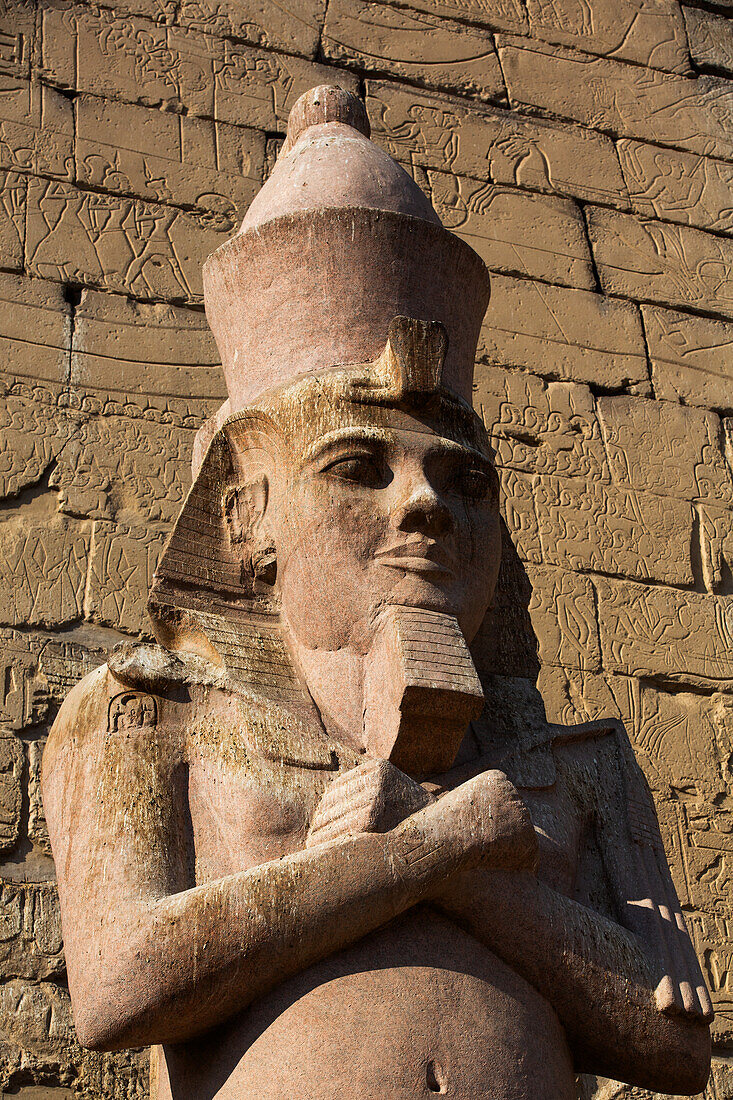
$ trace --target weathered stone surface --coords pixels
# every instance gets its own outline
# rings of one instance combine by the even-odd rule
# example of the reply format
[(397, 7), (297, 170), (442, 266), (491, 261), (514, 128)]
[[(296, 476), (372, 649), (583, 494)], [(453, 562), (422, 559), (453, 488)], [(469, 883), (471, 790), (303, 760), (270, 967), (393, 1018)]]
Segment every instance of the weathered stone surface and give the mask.
[(730, 323), (673, 311), (653, 306), (641, 306), (652, 369), (655, 392), (660, 398), (708, 408), (730, 410), (732, 402), (733, 370), (733, 325)]
[(104, 626), (109, 626), (131, 635), (150, 634), (149, 620), (145, 609), (153, 574), (170, 528), (162, 525), (131, 526), (123, 523), (112, 524), (101, 522), (94, 525), (89, 571), (89, 579), (85, 602), (85, 616), (91, 621)]
[[(156, 24), (138, 17), (121, 17), (107, 8), (68, 5), (65, 0), (46, 0), (42, 15), (42, 60), (44, 71), (53, 82), (72, 89), (135, 103), (185, 110), (188, 114), (271, 131), (286, 118), (290, 107), (305, 89), (328, 79), (330, 71), (296, 56), (259, 51), (232, 41), (186, 29)], [(356, 78), (344, 72), (340, 79), (345, 87), (356, 88)]]
[(675, 0), (592, 0), (579, 3), (574, 0), (527, 0), (531, 33), (542, 39), (609, 57), (632, 61), (653, 68), (682, 73), (690, 71), (684, 23), (679, 5)]
[(21, 822), (22, 798), (23, 754), (21, 744), (13, 734), (5, 730), (0, 730), (0, 852), (7, 852), (14, 847), (19, 837)]
[(698, 505), (701, 549), (701, 564), (704, 582), (708, 591), (733, 596), (733, 510), (729, 508), (719, 507), (714, 504), (706, 503)]
[(542, 665), (558, 665), (565, 668), (575, 668), (591, 671), (601, 668), (601, 656), (593, 590), (590, 580), (575, 573), (529, 565), (527, 571), (532, 590), (529, 610), (532, 626), (538, 641), (539, 658)]
[[(579, 1100), (666, 1100), (661, 1094), (636, 1089), (610, 1081), (604, 1078), (595, 1077), (589, 1078), (585, 1086), (586, 1091), (581, 1091)], [(733, 1072), (728, 1061), (722, 1058), (713, 1058), (711, 1081), (704, 1094), (705, 1100), (730, 1100), (733, 1095)]]
[(691, 55), (694, 61), (700, 68), (711, 68), (733, 74), (733, 28), (728, 17), (692, 7), (683, 7)]
[(594, 209), (589, 214), (589, 230), (602, 288), (609, 293), (674, 306), (691, 306), (695, 309), (733, 318), (733, 241), (695, 229), (658, 222), (641, 222), (630, 216), (613, 211)]
[(730, 198), (733, 185), (733, 164), (700, 155), (684, 153), (622, 138), (617, 144), (622, 169), (634, 211), (642, 215), (724, 233), (733, 232), (733, 203)]
[(0, 622), (4, 625), (34, 625), (63, 626), (82, 618), (91, 531), (89, 522), (72, 520), (55, 514), (56, 493), (49, 491), (33, 501), (27, 517), (19, 510), (17, 516), (0, 523)]
[(730, 690), (733, 685), (733, 655), (730, 644), (733, 610), (730, 599), (670, 588), (651, 586), (597, 577), (593, 580), (598, 596), (598, 613), (604, 668), (630, 676), (659, 677), (665, 680)]
[(414, 10), (441, 17), (454, 19), (462, 22), (497, 30), (504, 30), (516, 33), (526, 32), (528, 25), (527, 14), (521, 0), (411, 0), (409, 7)]
[(223, 217), (229, 222), (240, 221), (261, 185), (264, 163), (265, 135), (256, 131), (219, 122), (82, 95), (76, 99), (76, 128), (75, 179), (80, 185), (159, 202), (194, 207), (210, 214), (209, 220), (214, 227)]
[(550, 282), (588, 289), (596, 286), (582, 215), (576, 205), (568, 200), (534, 194), (435, 171), (414, 174), (425, 176), (425, 190), (444, 224), (473, 247), (492, 271), (515, 273)]
[[(605, 388), (621, 388), (631, 385), (647, 388), (648, 371), (641, 335), (641, 323), (637, 306), (592, 293), (495, 275), (492, 280), (492, 292), (479, 343), (479, 360), (501, 367), (519, 367), (557, 379), (597, 384)], [(478, 377), (483, 373), (479, 366)]]
[(501, 490), (501, 510), (512, 540), (513, 547), (521, 560), (535, 564), (542, 564), (543, 558), (538, 519), (534, 498), (536, 478), (518, 472), (512, 469), (501, 467), (499, 471)]
[(506, 111), (470, 109), (459, 100), (440, 97), (382, 82), (368, 80), (366, 100), (374, 136), (396, 159), (411, 166), (431, 168), (479, 179), (627, 207), (628, 200), (613, 143), (602, 135), (536, 120), (528, 121)]
[(455, 23), (421, 12), (368, 0), (330, 0), (322, 40), (323, 51), (327, 58), (371, 72), (387, 73), (464, 95), (471, 95), (486, 101), (504, 99), (504, 84), (491, 33)]
[(123, 404), (135, 396), (174, 396), (188, 398), (201, 416), (207, 415), (226, 397), (216, 345), (204, 317), (201, 313), (160, 303), (141, 303), (121, 296), (89, 290), (84, 292), (75, 314), (74, 342), (71, 382), (85, 392), (96, 392), (110, 396), (114, 393)]
[(193, 302), (202, 301), (201, 268), (206, 255), (220, 244), (236, 224), (236, 212), (230, 203), (224, 211), (189, 213), (176, 208), (79, 188), (60, 182), (30, 177), (28, 184), (28, 219), (25, 237), (25, 264), (30, 273), (45, 279), (86, 284), (145, 298)]
[(2, 267), (8, 270), (21, 271), (23, 264), (23, 248), (25, 237), (25, 223), (24, 212), (27, 201), (28, 180), (24, 175), (16, 171), (0, 168), (0, 255), (2, 259)]
[(74, 118), (72, 103), (56, 90), (35, 80), (18, 81), (12, 94), (0, 96), (0, 169), (17, 170), (71, 179), (73, 175), (74, 149)]
[(3, 980), (10, 978), (43, 979), (62, 974), (64, 967), (58, 897), (55, 884), (4, 884), (0, 889), (0, 970)]
[(733, 106), (733, 91), (728, 83), (715, 77), (686, 78), (579, 53), (502, 36), (498, 45), (512, 103), (536, 107), (618, 136), (632, 137), (727, 159), (733, 159), (733, 134), (729, 123)]
[(182, 0), (178, 6), (178, 20), (184, 27), (214, 35), (244, 40), (267, 48), (311, 57), (315, 55), (326, 6), (325, 0), (291, 0), (286, 4), (273, 5), (264, 0)]
[(659, 401), (651, 401), (621, 396), (603, 396), (597, 404), (604, 431), (613, 480), (621, 486), (692, 500), (698, 499), (729, 503), (733, 498), (730, 472), (723, 453), (723, 438), (719, 418), (713, 413)]
[(474, 390), (474, 406), (484, 421), (497, 455), (499, 465), (523, 472), (585, 478), (595, 481), (610, 482), (609, 466), (593, 397), (587, 386), (545, 381), (533, 375), (511, 372), (492, 367), (478, 367)]
[[(0, 334), (0, 370), (4, 384), (10, 384), (17, 379), (38, 380), (61, 384), (67, 382), (69, 377), (71, 337), (70, 310), (62, 288), (57, 284), (0, 272), (0, 312), (3, 318)], [(0, 455), (7, 453), (6, 461), (10, 462), (10, 441), (6, 436), (0, 440)], [(0, 457), (0, 493), (2, 493), (3, 474), (7, 475)]]
[(597, 572), (682, 585), (694, 583), (691, 559), (693, 531), (693, 508), (687, 503), (579, 478), (540, 478), (536, 479), (532, 496), (538, 519), (539, 535), (544, 562), (578, 572)]

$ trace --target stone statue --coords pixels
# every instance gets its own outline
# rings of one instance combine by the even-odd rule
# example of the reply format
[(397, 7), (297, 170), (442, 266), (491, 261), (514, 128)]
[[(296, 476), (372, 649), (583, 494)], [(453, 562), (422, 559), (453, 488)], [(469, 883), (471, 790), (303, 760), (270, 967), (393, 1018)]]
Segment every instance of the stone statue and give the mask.
[(406, 1100), (441, 1093), (463, 1100), (573, 1100), (577, 1072), (592, 1072), (663, 1092), (693, 1094), (708, 1076), (710, 1002), (669, 875), (654, 810), (622, 729), (610, 722), (567, 728), (541, 723), (514, 741), (500, 736), (487, 678), (478, 675), (470, 649), (492, 599), (501, 551), (496, 478), (486, 433), (470, 405), (474, 355), (490, 285), (480, 257), (443, 227), (424, 195), (396, 163), (371, 142), (362, 103), (337, 88), (321, 87), (297, 101), (278, 163), (235, 237), (211, 256), (205, 268), (206, 309), (221, 352), (230, 400), (196, 437), (193, 485), (159, 565), (149, 603), (158, 645), (124, 645), (72, 691), (60, 711), (45, 752), (43, 790), (59, 885), (70, 990), (80, 1043), (101, 1050), (156, 1044), (152, 1094), (157, 1098), (264, 1100)]

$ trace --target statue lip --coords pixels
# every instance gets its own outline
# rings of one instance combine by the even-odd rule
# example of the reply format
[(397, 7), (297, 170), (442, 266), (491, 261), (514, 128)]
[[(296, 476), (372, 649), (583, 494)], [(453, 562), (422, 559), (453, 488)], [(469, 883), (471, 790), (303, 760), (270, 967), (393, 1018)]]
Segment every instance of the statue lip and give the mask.
[(402, 543), (386, 547), (375, 554), (378, 563), (386, 567), (425, 574), (453, 574), (451, 556), (433, 539), (421, 539), (416, 541)]

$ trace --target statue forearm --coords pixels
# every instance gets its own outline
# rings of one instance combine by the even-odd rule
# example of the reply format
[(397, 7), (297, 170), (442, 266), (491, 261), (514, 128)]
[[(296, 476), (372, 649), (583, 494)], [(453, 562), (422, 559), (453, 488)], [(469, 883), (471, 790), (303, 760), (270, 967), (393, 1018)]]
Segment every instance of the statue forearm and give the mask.
[(174, 895), (115, 907), (115, 921), (92, 934), (87, 930), (67, 944), (70, 984), (80, 1042), (95, 1049), (113, 1049), (184, 1040), (219, 1024), (282, 981), (372, 931), (423, 898), (444, 872), (427, 842), (421, 859), (413, 866), (405, 839), (366, 834), (300, 853)]
[[(478, 865), (490, 850), (495, 865), (510, 865), (521, 839), (534, 843), (534, 832), (519, 799), (502, 814), (496, 812), (492, 785), (466, 784), (440, 804), (430, 805), (385, 834), (367, 833), (344, 837), (193, 889), (134, 902), (111, 899), (101, 860), (86, 897), (74, 897), (75, 910), (85, 912), (85, 925), (67, 939), (69, 978), (81, 1043), (100, 1050), (184, 1040), (229, 1018), (282, 981), (356, 941), (435, 892), (446, 877)], [(99, 914), (114, 914), (108, 921), (94, 918)]]
[(580, 1072), (597, 1073), (663, 1092), (694, 1095), (704, 1087), (709, 1066), (710, 1046), (708, 1025), (663, 1014), (657, 1008), (654, 995), (656, 977), (653, 964), (639, 939), (620, 925), (554, 891), (532, 875), (489, 871), (483, 868), (459, 876), (438, 898), (438, 903), (453, 919), (485, 944), (529, 982), (553, 1005), (565, 1029)]

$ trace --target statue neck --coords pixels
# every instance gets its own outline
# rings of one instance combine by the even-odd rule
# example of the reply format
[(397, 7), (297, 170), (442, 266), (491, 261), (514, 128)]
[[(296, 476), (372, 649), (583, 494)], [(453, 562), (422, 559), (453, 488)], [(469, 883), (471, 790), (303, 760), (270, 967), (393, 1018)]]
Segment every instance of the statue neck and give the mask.
[(308, 648), (300, 643), (290, 634), (291, 649), (307, 688), (319, 712), (325, 729), (329, 736), (358, 752), (364, 751), (364, 658), (349, 647), (334, 651)]

